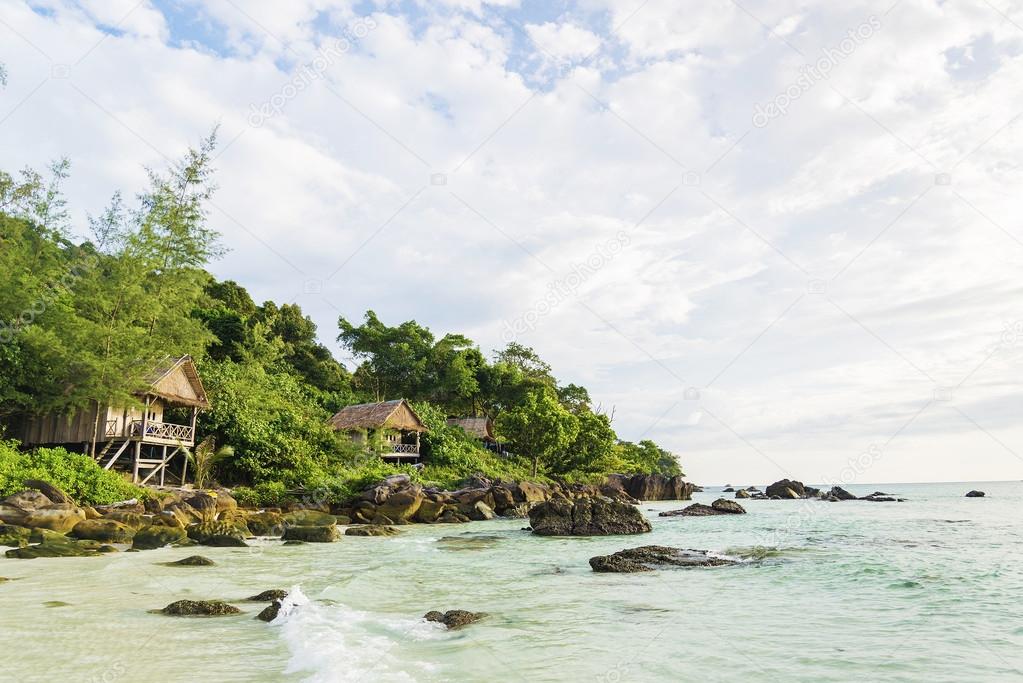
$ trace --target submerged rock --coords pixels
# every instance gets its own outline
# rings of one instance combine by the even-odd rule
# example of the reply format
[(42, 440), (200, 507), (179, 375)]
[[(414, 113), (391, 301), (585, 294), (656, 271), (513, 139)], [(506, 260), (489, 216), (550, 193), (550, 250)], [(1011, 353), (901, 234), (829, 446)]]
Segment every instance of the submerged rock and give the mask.
[(985, 497), (985, 492), (977, 490), (972, 490), (965, 494), (965, 497), (975, 498), (976, 497)]
[(399, 529), (391, 526), (381, 525), (361, 525), (348, 528), (345, 532), (345, 536), (361, 536), (365, 537), (372, 536), (393, 536), (400, 533)]
[(32, 532), (29, 528), (8, 524), (0, 524), (0, 546), (22, 547), (28, 544)]
[(658, 515), (664, 517), (681, 516), (706, 516), (740, 514), (745, 514), (746, 510), (733, 501), (721, 498), (714, 501), (710, 506), (698, 503), (692, 504), (682, 509), (662, 512)]
[(557, 498), (536, 506), (529, 511), (529, 518), (533, 533), (542, 536), (574, 536), (636, 534), (650, 532), (652, 527), (635, 506), (602, 498), (582, 498), (574, 501), (563, 498)]
[(138, 530), (132, 540), (132, 550), (150, 550), (160, 548), (169, 545), (177, 545), (188, 539), (185, 529), (158, 525), (154, 525)]
[(594, 572), (625, 573), (643, 572), (665, 567), (679, 567), (683, 568), (723, 566), (736, 564), (736, 561), (723, 558), (710, 556), (706, 550), (682, 549), (652, 545), (623, 550), (610, 555), (593, 557), (588, 561)]
[(220, 547), (249, 547), (244, 538), (244, 532), (240, 530), (230, 522), (218, 521), (214, 522), (206, 522), (189, 526), (187, 530), (187, 536), (202, 545)]
[(446, 612), (430, 611), (422, 617), (428, 621), (440, 623), (444, 624), (449, 629), (456, 629), (478, 621), (488, 615), (482, 612), (478, 613), (464, 610), (450, 610)]
[(329, 542), (335, 542), (339, 540), (341, 536), (339, 529), (334, 525), (327, 526), (294, 526), (286, 528), (282, 538), (286, 541), (298, 541), (324, 543)]
[(735, 499), (751, 499), (751, 493), (744, 489), (740, 489), (735, 492)]
[(266, 607), (256, 615), (256, 618), (265, 622), (271, 622), (278, 616), (283, 604), (282, 599), (275, 599), (271, 604)]
[(35, 544), (8, 550), (5, 554), (7, 558), (26, 559), (63, 557), (76, 557), (97, 556), (102, 548), (105, 553), (108, 547), (94, 541), (72, 539), (53, 531), (42, 529), (35, 529), (28, 540)]
[(168, 605), (158, 612), (166, 615), (177, 616), (222, 616), (242, 613), (239, 608), (219, 600), (179, 600)]
[(288, 595), (288, 591), (281, 589), (269, 589), (250, 597), (246, 599), (249, 601), (258, 602), (269, 602), (282, 600)]
[(187, 566), (191, 567), (200, 566), (212, 566), (217, 565), (213, 560), (203, 556), (198, 555), (194, 555), (176, 561), (161, 563), (167, 566)]

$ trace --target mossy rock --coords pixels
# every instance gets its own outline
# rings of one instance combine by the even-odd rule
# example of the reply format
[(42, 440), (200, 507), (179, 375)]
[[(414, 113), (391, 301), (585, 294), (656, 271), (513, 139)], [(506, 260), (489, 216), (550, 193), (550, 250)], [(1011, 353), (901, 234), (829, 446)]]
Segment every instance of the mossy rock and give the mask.
[(288, 595), (288, 591), (281, 589), (269, 589), (247, 598), (248, 601), (259, 602), (271, 602), (277, 600), (282, 600)]
[(5, 554), (7, 558), (28, 559), (62, 557), (76, 557), (97, 556), (102, 545), (94, 541), (78, 541), (53, 532), (47, 532), (39, 543), (9, 550)]
[(285, 526), (284, 516), (275, 512), (264, 511), (250, 514), (246, 519), (249, 530), (256, 536), (269, 536), (280, 537), (283, 533)]
[(158, 612), (166, 615), (175, 616), (227, 616), (241, 613), (240, 609), (223, 601), (217, 600), (179, 600), (168, 605)]
[(256, 617), (258, 619), (265, 622), (272, 622), (278, 615), (283, 604), (282, 600), (274, 600), (271, 604), (264, 608)]
[(46, 529), (64, 534), (68, 533), (80, 522), (86, 519), (85, 512), (81, 509), (65, 504), (56, 504), (51, 507), (27, 511), (21, 525), (32, 528)]
[(293, 526), (285, 529), (283, 537), (284, 541), (291, 541), (296, 540), (300, 541), (321, 543), (338, 541), (341, 536), (339, 529), (334, 525), (328, 526)]
[(108, 543), (130, 543), (137, 530), (117, 521), (110, 519), (87, 519), (78, 523), (72, 530), (70, 535), (79, 539), (100, 541)]
[(158, 525), (153, 525), (137, 531), (133, 539), (132, 550), (150, 550), (160, 548), (169, 545), (179, 545), (188, 538), (185, 529)]
[(393, 536), (401, 533), (397, 528), (390, 526), (372, 524), (374, 525), (361, 525), (348, 528), (345, 532), (345, 536)]
[(0, 546), (23, 547), (28, 544), (32, 530), (27, 528), (8, 524), (0, 524)]
[(160, 563), (166, 566), (182, 566), (189, 567), (210, 566), (214, 566), (217, 564), (213, 560), (203, 556), (198, 555), (194, 555), (175, 561)]
[(336, 517), (328, 513), (312, 510), (297, 510), (283, 515), (284, 524), (289, 527), (300, 527), (322, 526), (324, 527), (336, 525), (337, 521)]
[(248, 547), (244, 540), (246, 535), (231, 523), (227, 522), (217, 521), (213, 522), (206, 522), (189, 526), (187, 530), (188, 537), (202, 545), (222, 547)]
[(118, 510), (114, 510), (106, 513), (102, 518), (119, 522), (124, 525), (138, 530), (151, 524), (151, 519), (140, 513)]

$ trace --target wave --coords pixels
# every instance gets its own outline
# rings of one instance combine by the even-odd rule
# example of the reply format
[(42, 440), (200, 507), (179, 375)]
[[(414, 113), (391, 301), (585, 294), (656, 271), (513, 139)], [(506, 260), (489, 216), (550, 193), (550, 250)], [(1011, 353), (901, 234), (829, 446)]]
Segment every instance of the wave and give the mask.
[(440, 635), (437, 625), (419, 619), (387, 618), (332, 601), (311, 600), (295, 585), (282, 603), (281, 611), (271, 625), (278, 627), (290, 654), (284, 674), (307, 674), (303, 680), (313, 683), (342, 683), (371, 680), (389, 683), (406, 683), (430, 674), (433, 666), (424, 662), (401, 662), (397, 651), (413, 641), (427, 640)]

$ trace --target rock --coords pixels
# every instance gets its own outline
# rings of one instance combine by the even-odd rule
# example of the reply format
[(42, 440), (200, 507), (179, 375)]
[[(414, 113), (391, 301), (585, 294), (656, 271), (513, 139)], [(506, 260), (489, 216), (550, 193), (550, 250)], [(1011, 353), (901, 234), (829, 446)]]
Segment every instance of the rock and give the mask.
[(372, 536), (393, 536), (401, 533), (397, 528), (390, 526), (372, 524), (374, 525), (362, 525), (350, 527), (345, 531), (345, 536), (361, 536), (365, 537)]
[(186, 566), (190, 567), (203, 566), (215, 566), (216, 564), (213, 560), (203, 556), (198, 555), (194, 555), (176, 561), (161, 563), (166, 566)]
[(187, 530), (187, 536), (202, 545), (221, 547), (249, 547), (244, 539), (245, 534), (229, 522), (216, 521), (214, 522), (206, 522), (189, 526)]
[(533, 534), (544, 536), (572, 536), (631, 534), (643, 533), (651, 531), (650, 524), (636, 507), (604, 498), (586, 498), (573, 501), (562, 498), (557, 498), (534, 507), (528, 512)]
[(222, 616), (242, 613), (240, 609), (223, 601), (215, 600), (202, 600), (198, 601), (190, 600), (179, 600), (168, 605), (159, 612), (163, 614), (174, 616)]
[(787, 479), (783, 479), (768, 486), (765, 492), (770, 499), (777, 495), (780, 499), (791, 498), (800, 498), (805, 492), (805, 487), (801, 482)]
[(315, 526), (331, 526), (336, 525), (337, 521), (334, 515), (314, 510), (299, 510), (287, 513), (282, 516), (285, 527), (294, 526), (300, 526), (304, 527)]
[(224, 490), (218, 490), (212, 493), (215, 501), (215, 508), (218, 513), (222, 513), (234, 511), (238, 509), (238, 503), (228, 491)]
[(278, 537), (282, 536), (285, 528), (285, 523), (284, 516), (279, 513), (273, 512), (264, 511), (248, 515), (246, 521), (251, 532), (256, 536), (271, 536)]
[(856, 500), (857, 497), (839, 486), (833, 486), (828, 495), (829, 499), (832, 497), (841, 501)]
[(298, 541), (324, 543), (338, 541), (342, 535), (336, 525), (329, 526), (291, 526), (286, 528), (282, 537), (284, 541)]
[(262, 602), (282, 601), (288, 595), (288, 591), (281, 589), (269, 589), (248, 598), (247, 601)]
[(692, 504), (682, 509), (662, 512), (658, 515), (662, 517), (683, 516), (707, 516), (737, 514), (744, 514), (747, 512), (739, 504), (732, 501), (721, 498), (716, 500), (710, 506), (698, 503)]
[(873, 502), (897, 502), (896, 498), (888, 496), (878, 496), (872, 494), (872, 495), (863, 497), (858, 500), (868, 501)]
[(278, 616), (283, 604), (282, 600), (279, 599), (274, 601), (257, 614), (256, 618), (265, 622), (271, 622)]
[(411, 482), (409, 475), (403, 474), (394, 474), (396, 475), (391, 475), (382, 480), (381, 484), (393, 490), (396, 490), (408, 486)]
[(532, 506), (530, 503), (519, 503), (502, 511), (501, 516), (505, 518), (528, 518), (528, 513)]
[(36, 529), (29, 540), (36, 544), (9, 550), (4, 554), (9, 558), (26, 559), (62, 557), (76, 557), (95, 556), (99, 554), (98, 550), (103, 546), (96, 541), (79, 541), (46, 529)]
[(977, 490), (972, 490), (965, 494), (965, 497), (973, 498), (980, 497), (985, 497), (985, 492)]
[(736, 491), (735, 498), (738, 499), (751, 499), (751, 494), (747, 490), (741, 489)]
[(422, 523), (435, 523), (440, 516), (444, 508), (444, 503), (427, 498), (421, 502), (421, 504), (414, 517), (414, 521)]
[(23, 547), (28, 544), (32, 531), (31, 529), (24, 527), (8, 524), (0, 524), (0, 546)]
[(696, 486), (686, 481), (680, 476), (668, 477), (658, 474), (639, 474), (626, 477), (619, 475), (623, 490), (634, 499), (642, 501), (669, 500), (690, 500), (692, 493), (696, 491)]
[(395, 522), (402, 523), (406, 522), (416, 514), (424, 499), (422, 488), (417, 485), (411, 485), (406, 488), (397, 491), (388, 496), (386, 500), (377, 507), (377, 514), (386, 517)]
[(13, 494), (8, 496), (2, 500), (2, 504), (17, 507), (26, 512), (52, 505), (55, 502), (67, 502), (65, 501), (54, 501), (38, 490), (30, 489)]
[(28, 479), (23, 482), (24, 486), (30, 489), (35, 489), (39, 491), (48, 499), (54, 503), (66, 503), (73, 504), (74, 502), (64, 491), (54, 485), (42, 480)]
[(487, 613), (479, 613), (462, 610), (450, 610), (443, 613), (436, 611), (431, 611), (425, 614), (423, 618), (428, 621), (440, 623), (444, 624), (448, 629), (457, 629), (478, 621), (487, 616)]
[(47, 529), (64, 534), (68, 533), (80, 522), (85, 520), (85, 512), (79, 508), (66, 504), (53, 504), (46, 507), (26, 511), (25, 515), (19, 524), (26, 527)]
[(305, 541), (297, 540), (287, 540), (281, 545), (288, 546), (292, 546), (303, 545), (307, 543)]
[(185, 529), (154, 525), (138, 530), (132, 540), (132, 550), (150, 550), (160, 548), (169, 545), (176, 545), (186, 541), (188, 537)]
[(527, 481), (518, 482), (516, 489), (511, 489), (514, 495), (517, 491), (519, 495), (515, 497), (517, 501), (530, 503), (538, 503), (547, 501), (550, 497), (550, 492), (549, 488), (541, 484)]
[(473, 507), (472, 511), (469, 515), (470, 518), (478, 521), (494, 519), (496, 516), (493, 509), (483, 501), (477, 501)]
[(115, 521), (137, 530), (150, 524), (152, 520), (141, 513), (123, 510), (112, 510), (105, 513), (102, 518)]
[(735, 490), (733, 487), (729, 486), (728, 486), (723, 489), (723, 492), (735, 492)]
[(736, 561), (710, 556), (704, 550), (681, 549), (652, 545), (619, 551), (611, 555), (594, 557), (589, 560), (591, 568), (596, 572), (631, 573), (649, 571), (664, 567), (680, 567), (684, 568), (721, 566), (736, 564)]
[(76, 524), (69, 535), (79, 539), (100, 541), (107, 543), (130, 543), (135, 534), (136, 530), (114, 520), (108, 519), (87, 519)]
[(185, 502), (202, 516), (211, 518), (217, 513), (217, 502), (215, 498), (207, 493), (200, 491), (184, 499)]
[(20, 526), (25, 517), (27, 512), (18, 507), (0, 502), (0, 522), (17, 525)]

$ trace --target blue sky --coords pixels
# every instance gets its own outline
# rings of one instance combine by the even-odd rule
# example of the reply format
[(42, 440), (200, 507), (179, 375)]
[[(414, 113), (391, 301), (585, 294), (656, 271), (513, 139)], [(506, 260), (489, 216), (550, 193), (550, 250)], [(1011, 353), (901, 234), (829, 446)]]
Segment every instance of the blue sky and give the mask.
[(565, 380), (586, 384), (626, 439), (653, 438), (677, 452), (696, 481), (739, 483), (791, 478), (833, 483), (1023, 478), (1020, 381), (1022, 227), (1019, 220), (1023, 6), (929, 1), (814, 3), (780, 0), (694, 2), (586, 0), (576, 3), (463, 0), (388, 2), (195, 0), (0, 0), (0, 55), (10, 79), (0, 94), (0, 145), (6, 170), (69, 156), (74, 172), (67, 187), (79, 229), (118, 190), (131, 194), (145, 183), (145, 167), (168, 163), (219, 123), (219, 185), (209, 217), (231, 251), (212, 270), (247, 285), (256, 298), (300, 303), (332, 346), (338, 315), (357, 320), (368, 307), (393, 324), (413, 317), (439, 333), (463, 331), (489, 352), (512, 338), (536, 348)]

